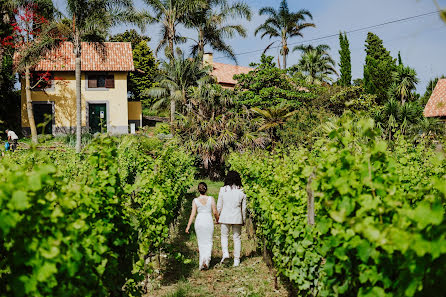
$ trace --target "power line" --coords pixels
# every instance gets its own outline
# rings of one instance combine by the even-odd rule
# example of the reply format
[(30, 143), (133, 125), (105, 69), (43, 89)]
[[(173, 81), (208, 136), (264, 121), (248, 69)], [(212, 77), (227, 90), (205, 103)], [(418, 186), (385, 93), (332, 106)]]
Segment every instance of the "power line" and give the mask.
[[(438, 11), (434, 11), (432, 12), (426, 13), (413, 16), (409, 17), (402, 18), (374, 25), (346, 31), (347, 34), (349, 34), (361, 31), (368, 30), (379, 27), (405, 21), (432, 15), (434, 14), (438, 14)], [(303, 44), (324, 39), (336, 37), (339, 35), (339, 32), (337, 33), (323, 36), (304, 41), (299, 42), (289, 43), (289, 45), (292, 45)], [(245, 55), (262, 51), (264, 51), (264, 49), (259, 49), (255, 50), (249, 51), (235, 54), (235, 56)], [(224, 56), (216, 57), (213, 59), (222, 59), (230, 56), (226, 55)], [(270, 49), (281, 48), (280, 44), (279, 46), (270, 47)]]

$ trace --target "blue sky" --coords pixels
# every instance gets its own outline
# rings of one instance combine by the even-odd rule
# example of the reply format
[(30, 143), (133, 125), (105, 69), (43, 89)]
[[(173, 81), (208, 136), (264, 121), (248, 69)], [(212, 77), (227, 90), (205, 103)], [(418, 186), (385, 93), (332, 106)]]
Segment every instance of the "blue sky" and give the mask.
[[(305, 1), (289, 0), (288, 3), (291, 10), (308, 9), (313, 15), (313, 21), (317, 27), (303, 30), (304, 38), (292, 38), (289, 43), (305, 43), (309, 40), (335, 34), (341, 31), (347, 31), (435, 11), (433, 0), (319, 0)], [(441, 21), (438, 14), (427, 16), (376, 28), (371, 31), (383, 39), (385, 46), (395, 58), (400, 50), (404, 64), (416, 69), (420, 82), (418, 86), (418, 91), (423, 93), (429, 79), (439, 75), (446, 74), (446, 24)], [(266, 6), (278, 7), (281, 0), (244, 0), (250, 6), (255, 14), (250, 22), (243, 20), (237, 20), (238, 23), (244, 24), (248, 31), (248, 38), (235, 38), (228, 41), (237, 53), (259, 50), (258, 52), (237, 56), (239, 65), (247, 66), (252, 62), (258, 62), (263, 49), (271, 42), (268, 37), (263, 39), (254, 36), (254, 30), (266, 19), (257, 13), (260, 8)], [(352, 56), (352, 65), (353, 79), (362, 77), (363, 66), (365, 58), (364, 43), (368, 30), (348, 34)], [(312, 42), (315, 45), (323, 43), (331, 46), (331, 56), (339, 62), (339, 42), (337, 36)], [(154, 49), (159, 39), (159, 26), (151, 24), (145, 34), (153, 38), (149, 45)], [(214, 61), (228, 63), (234, 63), (220, 53), (214, 53)], [(299, 58), (299, 52), (289, 54), (288, 65), (296, 63)], [(141, 0), (135, 0), (136, 6), (140, 9), (148, 9)], [(122, 26), (112, 29), (114, 33), (123, 32), (128, 26)], [(187, 30), (182, 30), (184, 36), (195, 37), (195, 33)], [(63, 0), (55, 0), (59, 9), (63, 10)], [(267, 54), (278, 56), (278, 49), (273, 49)], [(438, 0), (441, 6), (446, 8), (446, 0)], [(187, 44), (182, 47), (185, 51), (189, 48)]]

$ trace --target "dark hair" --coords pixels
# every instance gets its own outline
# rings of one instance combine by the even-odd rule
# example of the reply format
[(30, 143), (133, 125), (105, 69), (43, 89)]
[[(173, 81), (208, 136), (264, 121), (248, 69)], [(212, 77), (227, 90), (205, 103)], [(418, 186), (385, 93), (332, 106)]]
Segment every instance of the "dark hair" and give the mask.
[(198, 186), (198, 190), (200, 194), (204, 195), (207, 191), (207, 184), (203, 182), (200, 182)]
[(228, 172), (224, 181), (224, 186), (231, 186), (231, 187), (235, 186), (241, 188), (242, 186), (241, 178), (238, 172), (232, 170)]

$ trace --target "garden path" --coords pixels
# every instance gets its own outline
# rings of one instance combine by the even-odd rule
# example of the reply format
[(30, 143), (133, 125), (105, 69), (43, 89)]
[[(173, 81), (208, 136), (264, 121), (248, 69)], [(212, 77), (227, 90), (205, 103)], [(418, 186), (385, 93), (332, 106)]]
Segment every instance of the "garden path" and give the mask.
[[(261, 253), (256, 252), (256, 243), (254, 238), (249, 239), (245, 228), (242, 232), (242, 258), (240, 267), (232, 267), (232, 263), (223, 266), (219, 264), (221, 258), (220, 237), (220, 226), (216, 225), (214, 236), (214, 246), (210, 270), (204, 271), (198, 271), (198, 248), (195, 234), (193, 232), (189, 235), (184, 232), (190, 214), (191, 204), (194, 195), (191, 195), (184, 201), (182, 210), (175, 226), (172, 231), (171, 242), (174, 255), (179, 252), (191, 261), (187, 264), (168, 256), (161, 261), (161, 270), (157, 278), (152, 280), (149, 285), (149, 292), (143, 297), (208, 297), (212, 296), (219, 297), (269, 297), (288, 296), (287, 292), (280, 282), (276, 290), (274, 275), (263, 260)], [(213, 189), (211, 185), (209, 194), (217, 198), (218, 192), (218, 186)], [(230, 240), (230, 253), (231, 249), (232, 240)]]

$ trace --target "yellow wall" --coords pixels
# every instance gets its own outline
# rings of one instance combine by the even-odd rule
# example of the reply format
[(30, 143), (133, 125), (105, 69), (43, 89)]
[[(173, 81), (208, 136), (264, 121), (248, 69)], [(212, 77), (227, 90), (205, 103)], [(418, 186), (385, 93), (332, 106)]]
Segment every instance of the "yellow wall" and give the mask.
[[(115, 88), (103, 90), (86, 90), (87, 83), (85, 73), (82, 74), (82, 125), (86, 127), (86, 102), (95, 103), (93, 102), (103, 103), (108, 102), (108, 108), (107, 112), (109, 132), (116, 132), (121, 131), (126, 134), (128, 123), (127, 80), (127, 72), (114, 72), (115, 84)], [(55, 127), (72, 127), (76, 126), (75, 84), (75, 77), (74, 72), (55, 72), (54, 79), (52, 88), (42, 91), (32, 91), (32, 101), (50, 101), (54, 102), (55, 118)], [(25, 95), (24, 82), (22, 82), (22, 127), (29, 127), (26, 108), (26, 99)]]
[(143, 120), (142, 119), (142, 105), (140, 101), (132, 101), (128, 102), (128, 120), (139, 121)]

